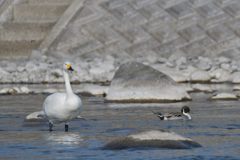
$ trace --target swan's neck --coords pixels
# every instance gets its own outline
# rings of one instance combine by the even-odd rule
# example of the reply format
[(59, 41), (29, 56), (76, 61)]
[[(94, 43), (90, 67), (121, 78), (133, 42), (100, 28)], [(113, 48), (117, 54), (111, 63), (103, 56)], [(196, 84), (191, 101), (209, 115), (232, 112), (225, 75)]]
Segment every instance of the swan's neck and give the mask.
[(191, 119), (191, 117), (189, 113), (187, 113), (183, 112), (184, 117), (185, 115), (190, 121)]
[(65, 84), (67, 95), (69, 95), (73, 93), (70, 82), (69, 75), (65, 70), (63, 70), (64, 80), (65, 80)]

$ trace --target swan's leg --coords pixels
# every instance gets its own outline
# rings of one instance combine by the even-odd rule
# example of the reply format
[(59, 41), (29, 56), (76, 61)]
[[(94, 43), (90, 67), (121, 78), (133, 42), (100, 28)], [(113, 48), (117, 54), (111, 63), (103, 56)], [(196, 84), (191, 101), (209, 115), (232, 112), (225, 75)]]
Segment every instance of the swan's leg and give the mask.
[(51, 129), (53, 128), (53, 125), (50, 121), (49, 123), (49, 130), (50, 132), (54, 130)]
[(69, 126), (68, 123), (65, 123), (65, 132), (69, 132), (68, 131)]

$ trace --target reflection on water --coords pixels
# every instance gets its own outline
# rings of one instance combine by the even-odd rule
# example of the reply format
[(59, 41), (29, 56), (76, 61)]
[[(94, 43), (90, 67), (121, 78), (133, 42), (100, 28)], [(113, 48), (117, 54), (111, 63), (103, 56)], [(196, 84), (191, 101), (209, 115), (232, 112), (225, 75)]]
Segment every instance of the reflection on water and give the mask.
[(62, 132), (51, 132), (44, 135), (44, 139), (45, 137), (46, 141), (48, 141), (59, 144), (70, 145), (76, 145), (81, 143), (82, 141), (83, 143), (83, 138), (81, 137), (79, 133)]

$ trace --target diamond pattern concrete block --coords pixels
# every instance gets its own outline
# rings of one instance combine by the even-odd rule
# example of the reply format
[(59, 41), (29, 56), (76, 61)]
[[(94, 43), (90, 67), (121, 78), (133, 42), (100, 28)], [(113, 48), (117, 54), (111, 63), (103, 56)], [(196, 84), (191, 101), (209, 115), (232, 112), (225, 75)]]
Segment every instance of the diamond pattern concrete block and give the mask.
[(136, 25), (138, 25), (143, 24), (147, 22), (146, 18), (137, 11), (132, 7), (128, 4), (125, 4), (121, 6), (111, 10), (109, 12), (118, 19), (118, 20), (123, 22), (124, 23), (132, 23)]
[(206, 37), (202, 39), (197, 42), (198, 43), (202, 46), (206, 48), (210, 47), (216, 44), (216, 42), (214, 40), (207, 36), (204, 36)]
[(181, 30), (185, 28), (187, 28), (193, 25), (196, 25), (198, 23), (199, 17), (200, 16), (196, 16), (195, 13), (196, 12), (191, 12), (193, 13), (188, 15), (188, 16), (177, 21), (177, 25), (176, 26), (177, 30)]
[(149, 21), (145, 24), (144, 23), (143, 28), (149, 32), (153, 31), (154, 29), (154, 31), (158, 29), (163, 28), (167, 26), (173, 26), (177, 27), (176, 26), (177, 21), (171, 16), (165, 12), (163, 11), (159, 17)]
[(206, 36), (204, 31), (197, 25), (192, 25), (194, 26), (191, 26), (180, 31), (179, 30), (179, 34), (183, 37), (188, 41), (191, 42), (189, 41), (194, 41), (204, 38)]
[(133, 8), (137, 10), (144, 7), (144, 6), (148, 5), (157, 1), (158, 0), (132, 0), (130, 3)]
[(162, 15), (164, 11), (165, 10), (161, 9), (158, 5), (155, 4), (157, 3), (155, 3), (142, 7), (143, 8), (139, 9), (139, 12), (149, 20), (154, 19)]
[(224, 8), (225, 11), (232, 16), (236, 18), (240, 17), (240, 3), (236, 2), (234, 3), (233, 3), (225, 7)]
[(153, 30), (150, 32), (152, 36), (156, 39), (162, 44), (162, 43), (166, 43), (173, 40), (177, 39), (179, 37), (178, 35), (171, 26), (166, 25), (166, 26), (160, 28), (155, 30)]
[(165, 43), (159, 45), (158, 47), (154, 48), (154, 51), (157, 53), (159, 53), (162, 54), (160, 53), (167, 54), (165, 53), (172, 54), (174, 53), (171, 51), (176, 50), (180, 48), (185, 45), (186, 45), (186, 40), (181, 37), (179, 37), (169, 42)]
[(84, 23), (81, 21), (84, 21), (84, 19), (88, 19), (88, 23), (91, 19), (92, 18), (96, 16), (96, 15), (92, 9), (86, 6), (87, 7), (84, 7), (80, 13), (78, 13), (72, 21), (73, 23), (78, 25)]
[(240, 58), (240, 54), (238, 53), (240, 53), (238, 49), (231, 49), (224, 51), (218, 54), (218, 56), (228, 57), (228, 58), (236, 60), (235, 58), (237, 57)]
[(105, 2), (104, 2), (101, 4), (100, 5), (104, 8), (108, 10), (111, 10), (121, 6), (127, 3), (127, 0), (119, 0), (121, 1), (117, 0), (110, 0)]
[(207, 0), (209, 1), (203, 0), (189, 0), (189, 1), (192, 5), (195, 9), (196, 8), (204, 5), (212, 1), (213, 0)]
[(232, 21), (226, 24), (229, 28), (231, 28), (239, 37), (240, 35), (240, 19), (239, 19)]
[(188, 2), (185, 2), (178, 4), (167, 9), (166, 11), (171, 15), (178, 19), (181, 19), (186, 17), (190, 15), (194, 12), (192, 8)]
[(219, 6), (221, 7), (225, 7), (226, 6), (234, 1), (239, 1), (237, 0), (214, 0), (214, 3)]
[(214, 40), (217, 42), (221, 42), (226, 40), (235, 38), (235, 35), (230, 29), (223, 25), (219, 26), (217, 26), (207, 31), (208, 35)]
[(107, 45), (114, 42), (118, 40), (118, 36), (117, 33), (110, 28), (105, 28), (107, 27), (101, 26), (101, 27), (96, 24), (91, 24), (93, 25), (87, 25), (85, 28), (89, 33), (99, 41), (102, 43)]
[[(81, 54), (95, 50), (98, 48), (99, 48), (103, 45), (93, 37), (86, 31), (81, 28), (72, 27), (74, 28), (69, 28), (66, 32), (59, 37), (59, 43), (55, 44), (53, 50), (62, 51), (62, 52), (71, 54), (75, 53), (80, 55)], [(67, 40), (67, 44), (66, 42)]]
[(132, 43), (138, 43), (142, 41), (147, 41), (145, 40), (150, 39), (150, 35), (144, 31), (141, 27), (126, 27), (122, 26), (124, 27), (119, 28), (121, 27), (118, 27), (115, 29), (129, 41)]
[[(99, 1), (89, 1), (83, 10), (71, 23), (65, 31), (73, 30), (70, 35), (60, 39), (59, 43), (64, 46), (60, 49), (70, 53), (77, 52), (80, 54), (95, 52), (105, 55), (109, 54), (122, 60), (121, 53), (123, 57), (133, 58), (137, 56), (142, 57), (148, 53), (157, 53), (158, 56), (164, 56), (168, 57), (177, 52), (187, 56), (193, 56), (202, 55), (210, 56), (219, 54), (229, 50), (234, 50), (238, 51), (240, 47), (240, 1), (238, 0), (103, 0)], [(81, 35), (78, 30), (87, 31)]]
[(214, 55), (216, 55), (224, 51), (231, 49), (233, 49), (239, 46), (240, 41), (239, 38), (233, 38), (235, 39), (228, 40), (221, 42), (209, 47), (208, 50)]
[(76, 54), (80, 55), (86, 53), (94, 51), (102, 46), (99, 42), (94, 39), (88, 41), (86, 41), (82, 43), (80, 43), (74, 47), (73, 47), (68, 50), (68, 52), (72, 54)]
[(223, 14), (223, 11), (219, 8), (213, 3), (207, 3), (207, 4), (198, 8), (197, 7), (197, 12), (202, 16), (206, 18), (210, 18), (215, 17), (219, 15)]
[(133, 45), (130, 47), (126, 49), (126, 52), (130, 54), (136, 54), (138, 52), (144, 53), (143, 52), (147, 53), (148, 50), (151, 50), (159, 45), (159, 44), (156, 40), (152, 39), (149, 40), (145, 41), (146, 42), (141, 42)]
[(197, 12), (202, 18), (198, 19), (198, 24), (202, 27), (207, 29), (212, 27), (218, 24), (223, 22), (224, 21), (229, 20), (230, 17), (231, 19), (230, 15), (226, 14), (218, 7), (214, 4), (213, 3), (209, 3), (205, 5), (197, 8), (196, 10)]
[(199, 56), (204, 54), (206, 51), (206, 50), (202, 45), (197, 42), (193, 42), (195, 43), (191, 43), (182, 48), (183, 51), (189, 54), (195, 55)]
[(157, 4), (163, 8), (169, 8), (173, 6), (183, 2), (187, 0), (158, 0)]
[(136, 16), (137, 13), (136, 10), (134, 10), (129, 4), (125, 4), (121, 6), (111, 10), (110, 12), (116, 17), (120, 20), (122, 20), (130, 18)]

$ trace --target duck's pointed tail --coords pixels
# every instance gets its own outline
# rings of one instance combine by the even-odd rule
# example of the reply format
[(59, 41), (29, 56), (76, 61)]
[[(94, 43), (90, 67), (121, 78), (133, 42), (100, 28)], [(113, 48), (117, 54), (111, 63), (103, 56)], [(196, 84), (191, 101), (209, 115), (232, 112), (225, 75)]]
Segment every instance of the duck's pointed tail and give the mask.
[(152, 111), (153, 114), (157, 115), (157, 118), (158, 116), (160, 120), (164, 120), (164, 115), (160, 112), (156, 112)]

